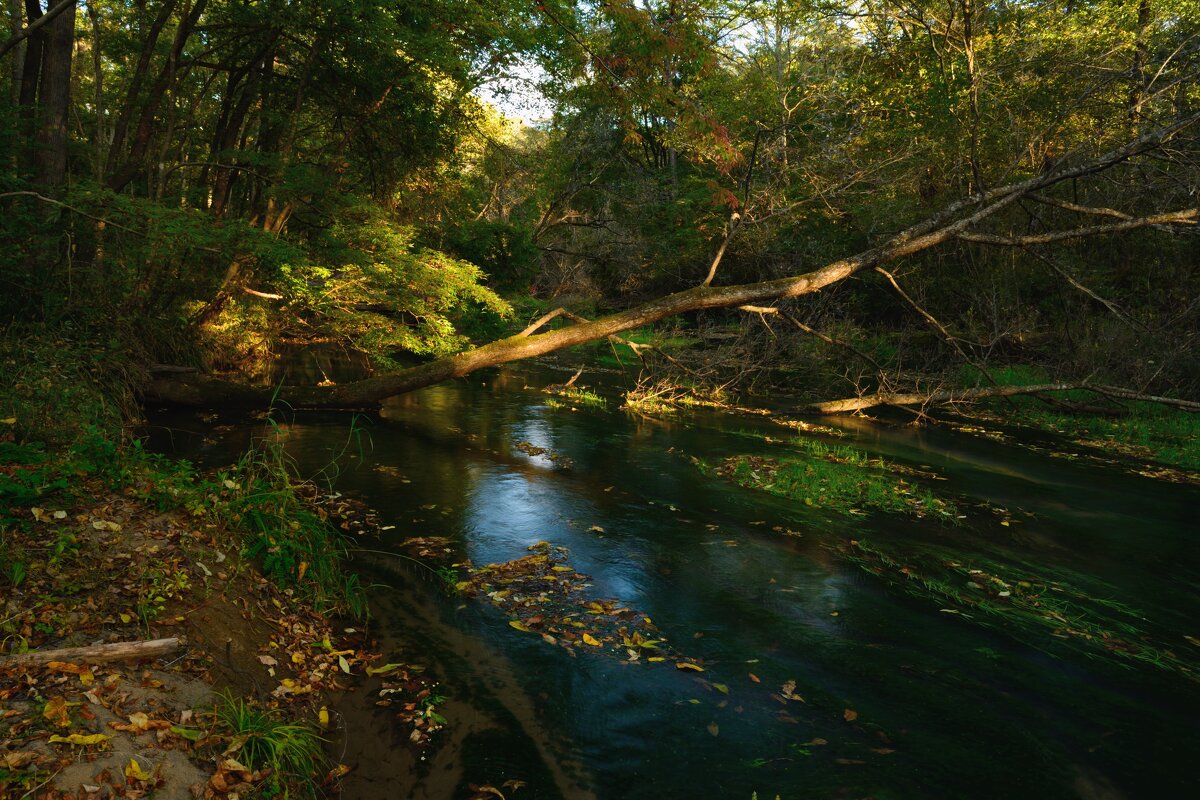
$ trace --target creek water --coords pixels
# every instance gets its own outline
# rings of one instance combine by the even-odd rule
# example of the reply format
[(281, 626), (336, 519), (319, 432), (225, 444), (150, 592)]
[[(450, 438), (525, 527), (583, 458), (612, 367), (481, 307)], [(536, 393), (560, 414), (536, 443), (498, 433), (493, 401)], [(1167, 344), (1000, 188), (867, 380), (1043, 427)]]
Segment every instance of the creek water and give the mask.
[[(374, 635), (438, 678), (449, 726), (425, 760), (413, 753), (385, 710), (361, 690), (342, 703), (347, 798), (452, 798), (470, 796), (468, 785), (524, 781), (514, 798), (825, 798), (1116, 798), (1191, 796), (1200, 746), (1200, 687), (1181, 674), (1044, 634), (1033, 636), (946, 610), (934, 599), (906, 593), (837, 554), (848, 541), (869, 538), (900, 554), (936, 546), (968, 563), (975, 557), (1068, 575), (1097, 595), (1135, 607), (1159, 641), (1195, 668), (1200, 605), (1199, 490), (952, 430), (840, 420), (846, 444), (939, 474), (935, 490), (959, 502), (963, 525), (881, 514), (848, 517), (741, 488), (701, 473), (690, 459), (783, 452), (746, 431), (787, 439), (792, 434), (757, 420), (706, 412), (663, 422), (616, 411), (616, 377), (586, 373), (580, 380), (611, 396), (608, 409), (558, 407), (540, 388), (570, 376), (550, 365), (522, 364), (395, 398), (379, 414), (301, 413), (286, 418), (286, 449), (304, 475), (338, 464), (336, 490), (367, 500), (394, 529), (353, 562), (370, 588)], [(479, 565), (516, 559), (542, 539), (569, 549), (568, 564), (591, 577), (590, 597), (614, 598), (650, 617), (676, 650), (706, 665), (703, 675), (584, 649), (574, 655), (511, 627), (495, 607), (451, 593), (428, 571), (391, 555), (406, 536), (449, 536), (459, 556)], [(201, 421), (199, 414), (151, 412), (151, 445), (209, 465), (232, 461), (265, 429), (261, 422)], [(340, 380), (348, 369), (334, 360), (318, 372)], [(791, 680), (801, 701), (772, 696)]]

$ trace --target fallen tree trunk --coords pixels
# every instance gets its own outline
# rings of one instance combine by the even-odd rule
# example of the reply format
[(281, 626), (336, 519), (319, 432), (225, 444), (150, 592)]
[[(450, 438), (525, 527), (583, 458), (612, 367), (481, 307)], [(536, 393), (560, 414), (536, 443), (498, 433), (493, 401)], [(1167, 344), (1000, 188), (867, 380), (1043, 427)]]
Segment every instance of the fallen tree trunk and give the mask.
[(1076, 390), (1087, 390), (1107, 397), (1168, 405), (1192, 412), (1200, 411), (1200, 403), (1186, 400), (1144, 394), (1118, 387), (1098, 386), (1085, 383), (1053, 383), (1021, 386), (993, 386), (969, 389), (905, 393), (879, 393), (852, 398), (811, 404), (803, 409), (811, 413), (830, 414), (848, 413), (886, 405), (897, 406), (910, 406), (974, 401), (987, 398), (1026, 395), (1038, 395), (1049, 392)]
[[(1157, 147), (1182, 130), (1200, 120), (1198, 113), (1137, 139), (1090, 162), (1062, 168), (961, 199), (935, 214), (895, 235), (881, 245), (801, 275), (757, 283), (717, 287), (705, 283), (625, 311), (540, 334), (533, 332), (556, 315), (550, 314), (517, 335), (423, 365), (342, 385), (322, 387), (257, 388), (200, 375), (156, 375), (142, 392), (146, 401), (205, 407), (232, 407), (264, 409), (276, 401), (292, 408), (335, 408), (352, 409), (377, 407), (384, 399), (469, 374), (477, 370), (528, 358), (607, 337), (684, 313), (709, 309), (744, 306), (807, 295), (844, 280), (860, 272), (920, 252), (971, 233), (973, 226), (1030, 194), (1062, 182), (1100, 172)], [(1121, 231), (1163, 223), (1164, 214), (1118, 222)], [(1194, 222), (1194, 214), (1181, 213), (1178, 222)], [(1104, 233), (1110, 229), (1100, 226), (1087, 233)]]
[(176, 637), (155, 640), (123, 642), (49, 650), (37, 650), (15, 655), (0, 657), (0, 666), (17, 665), (38, 665), (56, 661), (95, 664), (126, 660), (138, 660), (158, 657), (175, 652), (182, 646), (182, 641)]

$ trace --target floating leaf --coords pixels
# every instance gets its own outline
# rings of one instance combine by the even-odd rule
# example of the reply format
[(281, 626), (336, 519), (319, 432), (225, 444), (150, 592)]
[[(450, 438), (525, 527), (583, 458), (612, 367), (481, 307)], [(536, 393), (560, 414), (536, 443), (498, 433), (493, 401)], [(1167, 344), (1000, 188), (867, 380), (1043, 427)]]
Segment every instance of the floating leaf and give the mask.
[(370, 676), (389, 674), (403, 667), (405, 664), (397, 663), (389, 663), (379, 667), (366, 666), (366, 673)]
[(697, 672), (705, 672), (704, 668), (696, 664), (688, 662), (681, 662), (676, 663), (677, 669), (684, 670), (689, 670)]
[(761, 683), (760, 678), (753, 673), (748, 673), (748, 676), (751, 681), (755, 683)]
[(717, 737), (719, 734), (719, 726), (714, 722), (710, 722), (706, 727), (707, 730), (712, 736)]
[(342, 671), (347, 674), (351, 674), (350, 665), (345, 656), (339, 655), (338, 658), (339, 666)]
[(510, 620), (509, 623), (510, 627), (523, 632), (531, 632), (530, 629), (519, 620)]
[(584, 632), (582, 639), (583, 638), (584, 643), (593, 646), (600, 646), (601, 642), (589, 634)]
[(846, 708), (843, 712), (843, 717), (845, 721), (850, 722), (855, 721), (858, 717), (858, 712), (852, 709)]
[(723, 694), (729, 694), (729, 689), (727, 685), (720, 683), (713, 683), (712, 685), (714, 689), (715, 689)]
[(318, 713), (318, 720), (322, 728), (328, 728), (330, 724), (330, 715), (326, 706), (322, 706)]

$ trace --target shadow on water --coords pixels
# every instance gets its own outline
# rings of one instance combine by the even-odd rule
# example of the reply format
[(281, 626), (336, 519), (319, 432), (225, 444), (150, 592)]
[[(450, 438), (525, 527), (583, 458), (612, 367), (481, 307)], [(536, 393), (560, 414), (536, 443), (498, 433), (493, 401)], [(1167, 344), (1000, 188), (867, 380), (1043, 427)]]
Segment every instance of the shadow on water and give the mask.
[[(301, 413), (288, 420), (287, 451), (308, 474), (341, 455), (337, 489), (361, 495), (395, 527), (377, 549), (398, 551), (404, 536), (449, 536), (457, 557), (481, 564), (517, 559), (541, 539), (569, 548), (569, 564), (592, 577), (589, 597), (615, 598), (651, 618), (676, 650), (706, 665), (703, 675), (592, 651), (573, 654), (513, 629), (488, 605), (448, 595), (428, 574), (382, 555), (357, 564), (373, 589), (376, 634), (442, 681), (450, 726), (426, 763), (414, 756), (386, 713), (356, 693), (343, 705), (352, 797), (458, 797), (472, 784), (526, 781), (517, 798), (812, 797), (1118, 798), (1184, 796), (1192, 785), (1200, 690), (1186, 677), (1047, 636), (1035, 638), (946, 611), (855, 566), (838, 553), (850, 540), (871, 539), (902, 555), (949, 547), (959, 559), (987, 558), (1016, 570), (1044, 569), (1074, 576), (1093, 592), (1136, 608), (1179, 658), (1196, 664), (1197, 556), (1189, 538), (1196, 532), (1199, 491), (953, 432), (852, 423), (848, 443), (901, 462), (929, 467), (944, 478), (933, 488), (956, 497), (968, 516), (963, 526), (895, 517), (844, 518), (707, 478), (690, 461), (768, 450), (740, 433), (761, 423), (714, 414), (657, 422), (610, 411), (551, 407), (534, 387), (563, 379), (535, 365), (524, 365), (396, 398), (374, 417)], [(152, 444), (213, 465), (236, 458), (262, 424), (205, 422), (195, 416), (163, 413), (153, 417)], [(345, 447), (352, 424), (366, 433), (363, 449)]]

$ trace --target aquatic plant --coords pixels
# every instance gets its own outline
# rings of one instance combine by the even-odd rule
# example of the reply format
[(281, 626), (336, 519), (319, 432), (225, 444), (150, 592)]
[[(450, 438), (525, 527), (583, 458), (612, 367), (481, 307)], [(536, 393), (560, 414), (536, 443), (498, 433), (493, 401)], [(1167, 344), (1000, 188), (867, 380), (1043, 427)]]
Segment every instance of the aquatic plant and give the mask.
[(739, 485), (800, 502), (810, 507), (823, 508), (850, 515), (865, 513), (864, 509), (922, 517), (931, 516), (951, 522), (957, 522), (958, 510), (953, 502), (939, 497), (911, 479), (911, 475), (928, 475), (921, 471), (895, 464), (843, 445), (828, 445), (818, 440), (802, 437), (795, 440), (790, 454), (776, 457), (753, 455), (735, 455), (717, 463), (697, 461), (697, 465), (708, 474), (720, 476)]
[(852, 540), (831, 547), (847, 560), (909, 594), (939, 604), (942, 612), (955, 614), (975, 624), (1003, 629), (1025, 642), (1043, 649), (1050, 644), (1046, 637), (1089, 654), (1120, 662), (1140, 662), (1196, 680), (1197, 667), (1154, 636), (1152, 624), (1139, 610), (1083, 588), (1087, 579), (1060, 568), (999, 560), (976, 552), (967, 553), (940, 546), (904, 542), (903, 548), (866, 540)]

